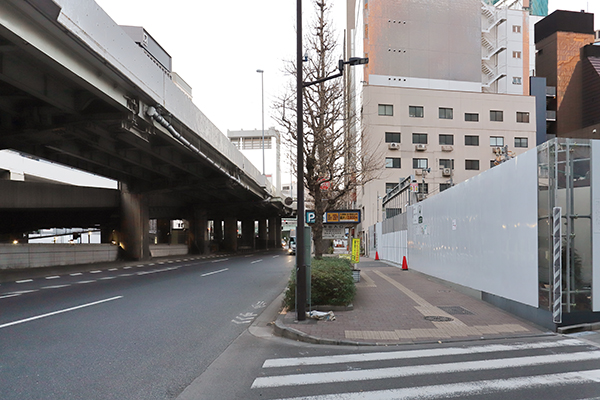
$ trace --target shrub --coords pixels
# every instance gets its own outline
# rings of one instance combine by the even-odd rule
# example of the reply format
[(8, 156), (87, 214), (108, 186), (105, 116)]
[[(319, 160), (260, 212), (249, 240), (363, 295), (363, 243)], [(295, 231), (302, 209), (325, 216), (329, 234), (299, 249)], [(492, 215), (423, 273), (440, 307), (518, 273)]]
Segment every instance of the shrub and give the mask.
[[(313, 306), (320, 305), (347, 305), (351, 303), (354, 297), (356, 291), (352, 271), (352, 265), (349, 260), (340, 258), (327, 257), (320, 260), (313, 259), (311, 269), (311, 303)], [(290, 309), (295, 309), (296, 273), (295, 268), (290, 279), (284, 299), (284, 306)]]

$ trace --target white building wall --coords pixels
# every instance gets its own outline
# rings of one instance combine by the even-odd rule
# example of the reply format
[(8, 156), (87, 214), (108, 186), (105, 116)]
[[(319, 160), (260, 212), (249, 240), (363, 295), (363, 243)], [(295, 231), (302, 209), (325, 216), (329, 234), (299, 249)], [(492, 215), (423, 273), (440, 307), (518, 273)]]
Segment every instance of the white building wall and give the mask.
[(472, 178), (455, 187), (411, 207), (414, 214), (416, 207), (422, 207), (423, 223), (414, 223), (409, 213), (408, 262), (412, 269), (468, 287), (538, 308), (537, 239), (538, 232), (537, 189), (537, 151), (533, 149), (518, 157)]

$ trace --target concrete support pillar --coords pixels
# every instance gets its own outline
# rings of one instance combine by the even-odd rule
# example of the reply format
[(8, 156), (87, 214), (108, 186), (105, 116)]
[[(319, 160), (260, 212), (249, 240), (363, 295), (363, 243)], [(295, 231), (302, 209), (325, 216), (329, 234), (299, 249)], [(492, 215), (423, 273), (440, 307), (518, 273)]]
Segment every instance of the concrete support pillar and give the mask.
[(266, 249), (267, 247), (268, 238), (267, 233), (267, 221), (261, 218), (258, 222), (258, 248), (261, 249)]
[(119, 244), (122, 248), (124, 257), (128, 259), (139, 260), (145, 260), (150, 258), (149, 241), (149, 216), (148, 207), (143, 194), (130, 193), (125, 185), (121, 183), (121, 231), (119, 237)]
[(205, 210), (194, 210), (192, 218), (189, 219), (188, 244), (188, 252), (191, 254), (204, 254), (208, 253), (208, 229), (207, 231), (208, 223), (207, 214)]
[(157, 244), (171, 244), (171, 221), (168, 219), (157, 219)]
[(224, 223), (225, 221), (224, 232), (224, 246), (226, 250), (231, 251), (237, 251), (237, 219), (234, 217), (226, 217)]
[[(272, 217), (268, 219), (268, 248), (270, 249), (274, 249), (280, 247), (280, 241), (278, 245), (276, 242), (277, 236), (277, 225), (276, 221), (279, 217)], [(279, 231), (280, 233), (281, 229), (279, 226)]]
[(256, 249), (255, 238), (255, 221), (252, 219), (244, 219), (242, 222), (242, 247), (248, 248), (252, 250)]
[(216, 247), (215, 251), (218, 251), (222, 249), (223, 245), (223, 235), (222, 220), (221, 218), (217, 218), (213, 220), (213, 235), (214, 239), (213, 239), (215, 247)]
[(282, 221), (281, 217), (278, 216), (274, 218), (275, 225), (274, 223), (275, 233), (275, 240), (276, 248), (281, 248), (282, 238)]

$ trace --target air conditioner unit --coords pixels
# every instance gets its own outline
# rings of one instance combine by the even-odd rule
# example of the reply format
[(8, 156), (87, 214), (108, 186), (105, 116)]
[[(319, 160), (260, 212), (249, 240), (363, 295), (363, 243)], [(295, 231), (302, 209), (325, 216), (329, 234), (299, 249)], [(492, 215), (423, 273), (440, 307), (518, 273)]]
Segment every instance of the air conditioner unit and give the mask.
[(426, 195), (422, 193), (417, 193), (416, 196), (418, 201), (421, 201), (425, 199), (426, 197)]
[(445, 152), (449, 152), (453, 151), (453, 147), (450, 145), (442, 145), (441, 148), (441, 150)]
[(388, 143), (388, 148), (392, 150), (396, 150), (400, 149), (400, 143)]
[(427, 149), (427, 145), (425, 144), (419, 144), (415, 145), (415, 150), (418, 151), (425, 151)]
[(452, 169), (450, 168), (443, 168), (442, 173), (443, 176), (451, 176), (452, 174)]

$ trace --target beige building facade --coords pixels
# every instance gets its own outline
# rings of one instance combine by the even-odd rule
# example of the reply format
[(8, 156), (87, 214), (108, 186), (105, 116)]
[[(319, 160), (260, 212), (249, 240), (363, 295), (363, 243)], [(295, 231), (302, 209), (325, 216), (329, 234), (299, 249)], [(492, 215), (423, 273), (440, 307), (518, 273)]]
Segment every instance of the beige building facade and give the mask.
[(411, 175), (419, 184), (419, 197), (429, 196), (449, 188), (454, 184), (468, 179), (490, 168), (501, 158), (499, 154), (502, 147), (507, 146), (510, 155), (518, 155), (535, 146), (535, 99), (529, 96), (420, 89), (393, 88), (382, 86), (368, 85), (363, 88), (363, 152), (372, 155), (381, 168), (376, 178), (363, 186), (360, 195), (363, 214), (363, 226), (370, 226), (383, 220), (381, 198), (403, 179)]

